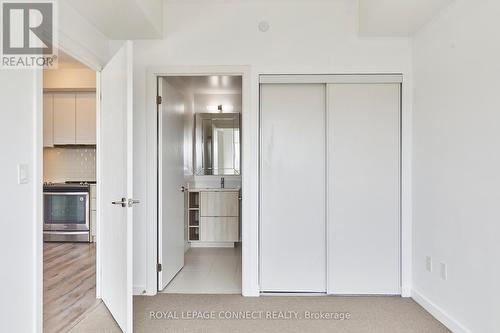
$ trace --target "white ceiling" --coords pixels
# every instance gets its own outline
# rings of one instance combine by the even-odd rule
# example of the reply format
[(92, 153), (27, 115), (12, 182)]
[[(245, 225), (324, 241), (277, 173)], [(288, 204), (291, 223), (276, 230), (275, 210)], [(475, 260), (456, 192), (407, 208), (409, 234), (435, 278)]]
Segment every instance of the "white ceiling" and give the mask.
[(163, 5), (163, 0), (65, 0), (76, 10), (108, 38), (116, 40), (135, 39), (153, 39), (162, 37)]
[(404, 37), (412, 35), (433, 18), (446, 6), (454, 0), (359, 0), (359, 33), (363, 36), (400, 37)]
[(88, 67), (72, 57), (65, 53), (61, 50), (58, 50), (58, 54), (57, 52), (58, 57), (57, 61), (59, 70), (60, 69), (89, 69)]
[[(163, 37), (163, 0), (65, 0), (76, 10), (108, 38), (113, 40), (136, 39), (157, 39)], [(411, 36), (434, 17), (447, 5), (454, 0), (343, 0), (341, 1), (358, 2), (359, 8), (359, 32), (360, 36), (403, 37)], [(169, 0), (171, 1), (188, 2), (194, 0)], [(249, 0), (229, 0), (245, 2)], [(279, 0), (283, 2), (286, 6), (285, 0)], [(294, 0), (298, 1), (309, 1), (307, 0)], [(266, 0), (270, 1), (280, 1), (276, 0)]]

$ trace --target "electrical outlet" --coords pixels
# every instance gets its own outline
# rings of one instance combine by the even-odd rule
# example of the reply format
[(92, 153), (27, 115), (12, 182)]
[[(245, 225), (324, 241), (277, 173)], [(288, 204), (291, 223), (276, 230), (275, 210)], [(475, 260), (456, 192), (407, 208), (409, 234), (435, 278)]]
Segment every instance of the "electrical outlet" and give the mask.
[(432, 258), (428, 256), (426, 258), (426, 269), (428, 272), (432, 272)]
[(443, 280), (447, 280), (447, 265), (444, 263), (440, 263), (440, 275)]

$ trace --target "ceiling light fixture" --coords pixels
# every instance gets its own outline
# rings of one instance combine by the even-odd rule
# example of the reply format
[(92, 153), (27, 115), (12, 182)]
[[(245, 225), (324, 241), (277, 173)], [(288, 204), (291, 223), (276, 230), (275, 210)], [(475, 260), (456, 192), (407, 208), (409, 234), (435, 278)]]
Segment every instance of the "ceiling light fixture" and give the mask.
[(219, 113), (227, 112), (231, 112), (234, 110), (234, 106), (229, 104), (224, 105), (220, 104), (221, 105), (209, 105), (206, 107), (207, 111), (212, 112), (221, 112)]

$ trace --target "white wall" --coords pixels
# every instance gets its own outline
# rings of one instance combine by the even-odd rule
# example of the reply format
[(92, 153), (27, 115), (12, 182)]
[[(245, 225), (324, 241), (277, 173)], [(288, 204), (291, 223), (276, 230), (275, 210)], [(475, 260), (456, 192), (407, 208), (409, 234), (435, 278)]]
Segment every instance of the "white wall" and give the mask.
[[(165, 2), (165, 39), (153, 41), (136, 41), (134, 50), (135, 64), (134, 70), (135, 146), (135, 190), (139, 199), (146, 200), (146, 166), (146, 70), (148, 66), (251, 65), (251, 109), (247, 119), (257, 124), (258, 106), (258, 74), (263, 73), (364, 73), (397, 72), (405, 74), (404, 97), (404, 112), (411, 111), (411, 42), (407, 39), (375, 38), (358, 38), (357, 33), (357, 2), (349, 0), (333, 0), (290, 1), (264, 0), (248, 1), (243, 0), (225, 1), (178, 0)], [(146, 258), (146, 204), (136, 210), (134, 248), (138, 257)], [(243, 148), (252, 157), (246, 172), (256, 172), (258, 165), (257, 145), (248, 144), (256, 141), (258, 131), (243, 134)], [(256, 204), (258, 187), (256, 179), (250, 188), (243, 188), (243, 214), (252, 205)], [(135, 266), (134, 283), (142, 286), (146, 283), (145, 266)], [(267, 34), (257, 30), (260, 20), (268, 20), (271, 27)], [(252, 234), (257, 232), (257, 210), (252, 209)], [(257, 266), (253, 265), (251, 285), (257, 289)], [(251, 248), (252, 254), (256, 255), (256, 244)]]
[[(457, 0), (440, 16), (417, 35), (414, 42), (415, 103), (414, 114), (414, 281), (415, 298), (441, 308), (448, 316), (448, 320), (456, 332), (468, 330), (472, 332), (498, 332), (500, 325), (500, 283), (500, 106), (500, 45), (499, 41), (500, 21), (500, 3), (496, 0), (471, 1)], [(440, 279), (440, 262), (448, 264), (448, 281)], [(431, 274), (425, 270), (425, 256), (431, 256), (434, 262), (434, 270)]]
[[(41, 237), (37, 239), (37, 231), (41, 231), (41, 222), (37, 225), (34, 219), (36, 213), (41, 207), (41, 174), (35, 174), (35, 157), (41, 157), (42, 146), (41, 131), (35, 132), (35, 123), (41, 124), (41, 112), (36, 117), (35, 106), (41, 111), (41, 73), (39, 77), (39, 93), (35, 88), (35, 76), (33, 70), (0, 70), (0, 150), (2, 154), (0, 166), (0, 183), (2, 187), (0, 194), (0, 224), (3, 236), (0, 245), (0, 316), (1, 330), (5, 332), (34, 332), (41, 323), (37, 321), (36, 304), (41, 307), (41, 303), (37, 304), (37, 294), (41, 295), (41, 280), (37, 281), (36, 267), (41, 268), (41, 256), (36, 257), (36, 249), (41, 247)], [(17, 167), (18, 163), (28, 164), (29, 183), (21, 185), (17, 182), (18, 172)], [(38, 189), (39, 197), (35, 196)], [(35, 145), (37, 139), (39, 146)]]

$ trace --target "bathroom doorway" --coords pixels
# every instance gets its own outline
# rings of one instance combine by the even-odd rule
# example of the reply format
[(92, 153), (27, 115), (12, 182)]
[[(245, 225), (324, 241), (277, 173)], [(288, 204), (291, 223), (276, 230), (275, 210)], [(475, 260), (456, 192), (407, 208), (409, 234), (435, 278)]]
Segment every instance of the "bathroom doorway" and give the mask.
[(158, 119), (158, 291), (168, 293), (226, 293), (242, 294), (241, 219), (241, 191), (242, 187), (241, 148), (242, 75), (198, 75), (194, 76), (158, 76), (158, 96), (157, 101)]

